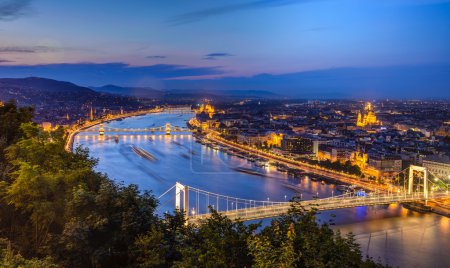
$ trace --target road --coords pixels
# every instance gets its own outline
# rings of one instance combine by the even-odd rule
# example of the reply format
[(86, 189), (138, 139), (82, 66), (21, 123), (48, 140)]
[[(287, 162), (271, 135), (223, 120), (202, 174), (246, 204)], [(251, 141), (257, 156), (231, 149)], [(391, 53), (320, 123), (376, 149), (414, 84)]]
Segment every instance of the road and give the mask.
[(246, 153), (281, 163), (287, 165), (291, 167), (295, 167), (306, 171), (312, 173), (322, 176), (331, 178), (338, 181), (349, 184), (358, 185), (356, 186), (372, 191), (385, 192), (394, 191), (398, 191), (394, 188), (389, 188), (389, 186), (382, 184), (378, 184), (368, 181), (363, 181), (358, 177), (347, 174), (334, 171), (315, 166), (305, 163), (301, 162), (278, 155), (271, 153), (265, 152), (261, 150), (229, 141), (220, 137), (217, 132), (213, 131), (209, 131), (205, 137), (210, 140), (215, 142), (223, 146), (229, 147), (240, 151)]

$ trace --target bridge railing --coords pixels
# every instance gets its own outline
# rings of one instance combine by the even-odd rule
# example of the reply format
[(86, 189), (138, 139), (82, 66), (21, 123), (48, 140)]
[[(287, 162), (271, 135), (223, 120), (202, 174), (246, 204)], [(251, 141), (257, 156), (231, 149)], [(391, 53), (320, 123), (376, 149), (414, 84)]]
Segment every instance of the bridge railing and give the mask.
[[(351, 197), (347, 196), (343, 197), (334, 197), (319, 199), (308, 200), (299, 202), (298, 204), (307, 210), (315, 209), (319, 211), (327, 210), (331, 210), (361, 206), (382, 205), (396, 203), (405, 203), (426, 200), (425, 194), (418, 192), (419, 193), (407, 194), (403, 193), (391, 194), (381, 194), (363, 197), (364, 196), (355, 196)], [(250, 220), (274, 217), (287, 213), (290, 208), (297, 203), (289, 202), (275, 202), (272, 204), (268, 204), (265, 206), (258, 206), (233, 210), (219, 211), (218, 212), (233, 220), (237, 219)], [(212, 215), (209, 213), (202, 213), (204, 214), (190, 215), (188, 218), (189, 222), (194, 223), (206, 219)], [(449, 192), (446, 191), (442, 192), (435, 192), (429, 194), (428, 198), (433, 199), (445, 198), (449, 196)]]

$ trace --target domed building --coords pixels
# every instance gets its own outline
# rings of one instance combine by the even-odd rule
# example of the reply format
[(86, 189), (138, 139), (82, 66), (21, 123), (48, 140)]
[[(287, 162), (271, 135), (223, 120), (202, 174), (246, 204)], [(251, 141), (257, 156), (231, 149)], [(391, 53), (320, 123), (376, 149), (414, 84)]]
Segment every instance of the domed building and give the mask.
[(381, 123), (377, 118), (374, 111), (373, 110), (372, 104), (369, 102), (368, 101), (365, 105), (363, 113), (361, 113), (361, 111), (358, 112), (357, 123), (356, 123), (358, 127), (363, 127), (377, 125), (381, 125)]

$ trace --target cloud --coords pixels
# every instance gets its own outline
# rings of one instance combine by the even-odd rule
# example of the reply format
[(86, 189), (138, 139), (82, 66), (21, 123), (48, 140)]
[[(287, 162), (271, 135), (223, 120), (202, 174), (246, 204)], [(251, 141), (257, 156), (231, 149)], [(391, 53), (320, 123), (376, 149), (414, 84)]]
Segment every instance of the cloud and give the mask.
[(236, 11), (257, 9), (277, 7), (295, 4), (308, 2), (313, 0), (255, 0), (243, 3), (228, 5), (191, 12), (179, 15), (169, 20), (168, 23), (172, 25), (179, 25), (193, 22), (205, 19), (213, 16), (236, 12)]
[(208, 60), (215, 60), (219, 57), (226, 57), (235, 56), (233, 55), (228, 53), (222, 52), (218, 52), (216, 53), (212, 53), (204, 55), (203, 59)]
[(46, 46), (9, 46), (7, 47), (0, 47), (0, 53), (31, 53), (48, 52), (52, 52), (57, 51), (63, 49), (61, 48), (52, 47)]
[(14, 62), (9, 60), (3, 59), (1, 59), (0, 57), (0, 63), (3, 63)]
[[(6, 65), (0, 66), (0, 77), (23, 77), (31, 75), (73, 82), (85, 86), (101, 86), (107, 84), (113, 84), (125, 86), (130, 86), (138, 84), (141, 85), (141, 81), (147, 80), (156, 81), (163, 81), (169, 79), (196, 77), (201, 77), (211, 75), (220, 75), (225, 73), (220, 66), (210, 67), (199, 67), (183, 65), (161, 64), (142, 66), (133, 66), (123, 63), (65, 63), (63, 64), (20, 65)], [(151, 83), (145, 86), (153, 86)]]
[(161, 55), (149, 55), (151, 56), (147, 56), (146, 58), (151, 59), (163, 59), (167, 58), (167, 56)]
[(84, 48), (66, 47), (48, 46), (44, 45), (40, 45), (38, 46), (8, 46), (0, 47), (0, 54), (13, 53), (21, 54), (40, 53), (47, 53), (65, 51), (95, 51), (92, 49)]
[(30, 6), (31, 0), (0, 0), (0, 20), (7, 21), (16, 19), (19, 17), (26, 15), (30, 13)]

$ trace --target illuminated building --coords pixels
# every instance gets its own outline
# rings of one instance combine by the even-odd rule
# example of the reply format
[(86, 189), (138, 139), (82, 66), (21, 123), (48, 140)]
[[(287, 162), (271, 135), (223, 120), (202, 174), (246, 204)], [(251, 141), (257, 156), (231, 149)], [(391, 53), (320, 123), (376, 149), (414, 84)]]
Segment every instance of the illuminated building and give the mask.
[(286, 152), (296, 153), (303, 154), (311, 154), (317, 155), (318, 151), (319, 145), (322, 142), (320, 141), (312, 138), (300, 136), (298, 137), (284, 137), (281, 144), (281, 149)]
[(52, 129), (52, 124), (49, 122), (43, 122), (41, 125), (44, 131), (51, 131)]
[(281, 145), (283, 138), (283, 134), (279, 133), (281, 134), (274, 133), (270, 133), (268, 138), (267, 143), (268, 146), (277, 147), (281, 147)]
[(358, 143), (357, 150), (354, 157), (353, 164), (358, 166), (362, 170), (364, 169), (368, 161), (368, 154), (363, 151), (365, 150), (361, 150), (359, 145)]
[(319, 147), (317, 154), (317, 158), (322, 161), (324, 160), (328, 160), (332, 162), (338, 161), (342, 163), (346, 163), (344, 162), (349, 161), (352, 159), (353, 152), (350, 149), (346, 148), (330, 146), (326, 144), (320, 144)]
[(201, 125), (201, 130), (203, 130), (204, 131), (209, 129), (209, 126), (207, 122), (202, 122)]
[(4, 104), (1, 100), (0, 103), (0, 107), (4, 106)]
[(94, 119), (94, 112), (92, 107), (91, 105), (90, 112), (90, 121), (93, 121)]
[(281, 147), (281, 143), (283, 138), (283, 134), (279, 134), (272, 132), (263, 134), (255, 133), (241, 133), (237, 134), (237, 142), (239, 143), (248, 145), (253, 146), (261, 146), (265, 144), (270, 147)]
[(198, 113), (203, 113), (203, 112), (209, 115), (209, 116), (211, 119), (215, 112), (215, 111), (214, 107), (208, 103), (209, 104), (204, 104), (198, 109)]
[(448, 156), (430, 155), (431, 156), (426, 156), (423, 160), (423, 166), (427, 168), (428, 171), (438, 178), (448, 180), (450, 180), (450, 159)]
[(364, 127), (374, 125), (378, 125), (382, 124), (378, 121), (376, 116), (373, 110), (372, 105), (370, 102), (367, 102), (364, 109), (364, 113), (361, 113), (361, 111), (358, 112), (357, 122), (357, 126), (362, 127)]
[(378, 179), (381, 178), (392, 178), (402, 170), (402, 161), (400, 157), (396, 155), (383, 155), (376, 154), (374, 155), (370, 155), (367, 165), (363, 172), (368, 176), (372, 176)]

